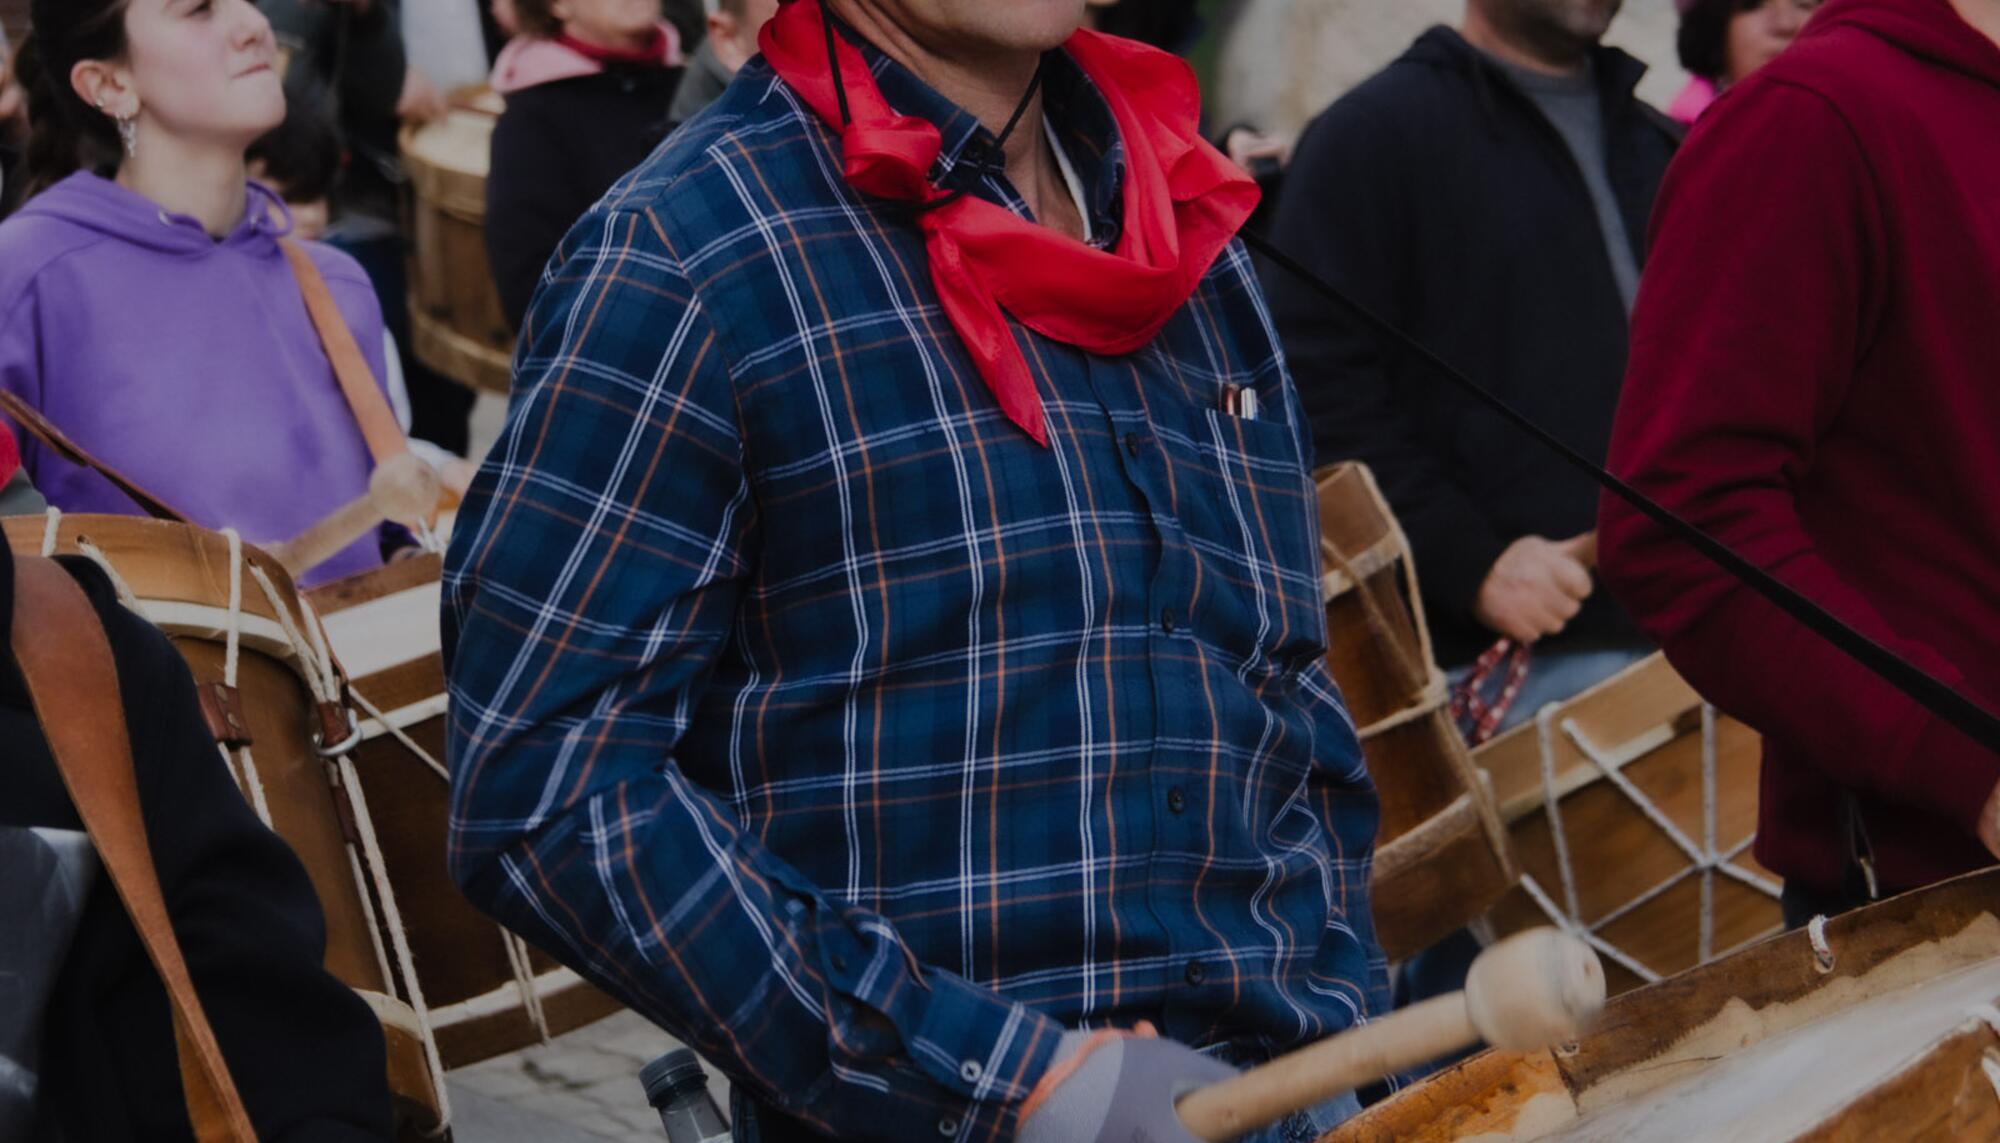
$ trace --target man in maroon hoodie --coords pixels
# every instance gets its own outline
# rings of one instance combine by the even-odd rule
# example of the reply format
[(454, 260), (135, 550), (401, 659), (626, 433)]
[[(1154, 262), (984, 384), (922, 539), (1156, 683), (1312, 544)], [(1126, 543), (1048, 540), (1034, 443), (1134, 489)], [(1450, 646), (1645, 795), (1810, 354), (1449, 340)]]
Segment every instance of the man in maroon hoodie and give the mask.
[[(1848, 622), (1990, 709), (2000, 709), (2000, 0), (1831, 0), (1789, 52), (1732, 90), (1694, 131), (1664, 184), (1611, 453), (1613, 470)], [(1701, 692), (1766, 735), (1758, 859), (1786, 879), (1788, 920), (1851, 907), (1871, 895), (1915, 887), (1990, 863), (2000, 851), (2000, 760), (1620, 503), (1607, 500), (1600, 515), (1603, 571), (1611, 587)]]

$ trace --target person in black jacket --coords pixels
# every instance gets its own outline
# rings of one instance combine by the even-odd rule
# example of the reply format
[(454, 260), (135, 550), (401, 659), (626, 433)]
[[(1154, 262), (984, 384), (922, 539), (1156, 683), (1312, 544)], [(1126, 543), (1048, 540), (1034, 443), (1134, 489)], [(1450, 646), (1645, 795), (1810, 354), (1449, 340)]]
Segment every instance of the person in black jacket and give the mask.
[[(87, 590), (113, 650), (149, 840), (170, 916), (199, 995), (259, 1138), (297, 1143), (355, 1143), (392, 1138), (391, 1108), (381, 1030), (367, 1004), (322, 968), (325, 924), (305, 869), (283, 841), (263, 825), (238, 791), (205, 726), (187, 666), (162, 632), (119, 605), (108, 577), (87, 561), (64, 559), (64, 566)], [(0, 645), (0, 854), (35, 860), (0, 862), (0, 933), (20, 934), (33, 924), (54, 944), (74, 930), (51, 991), (31, 996), (0, 993), (0, 1138), (113, 1142), (191, 1139), (166, 993), (107, 876), (97, 873), (77, 914), (73, 893), (33, 893), (35, 870), (77, 866), (56, 859), (79, 850), (83, 828), (43, 736), (12, 653), (10, 636)], [(0, 542), (0, 633), (14, 630), (14, 562)], [(16, 953), (35, 944), (0, 940), (0, 962), (25, 962)]]
[[(484, 235), (491, 269), (508, 321), (520, 329), (544, 266), (571, 225), (620, 177), (641, 162), (674, 126), (668, 115), (683, 73), (679, 34), (661, 19), (660, 5), (557, 5), (550, 0), (514, 0), (522, 35), (508, 45), (495, 65), (492, 85), (507, 101), (493, 137)], [(572, 14), (563, 19), (553, 10), (559, 6)]]
[[(1332, 105), (1309, 126), (1297, 148), (1271, 237), (1281, 247), (1587, 456), (1603, 460), (1626, 358), (1628, 318), (1644, 259), (1645, 228), (1660, 181), (1678, 143), (1678, 127), (1634, 95), (1644, 65), (1599, 41), (1621, 0), (1469, 0), (1461, 29), (1433, 28), (1389, 67)], [(1587, 686), (1646, 653), (1635, 629), (1592, 584), (1590, 539), (1598, 491), (1593, 481), (1349, 318), (1285, 270), (1268, 266), (1265, 278), (1275, 319), (1314, 430), (1320, 463), (1358, 458), (1371, 466), (1411, 542), (1425, 605), (1442, 665), (1460, 668), (1501, 637), (1538, 646), (1509, 722)]]

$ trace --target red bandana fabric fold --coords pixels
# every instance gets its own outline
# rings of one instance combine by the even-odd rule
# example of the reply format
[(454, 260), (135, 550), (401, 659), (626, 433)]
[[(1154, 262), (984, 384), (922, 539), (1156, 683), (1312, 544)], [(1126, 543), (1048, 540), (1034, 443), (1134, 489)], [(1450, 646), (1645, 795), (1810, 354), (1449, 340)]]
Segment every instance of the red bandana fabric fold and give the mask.
[(20, 457), (15, 439), (5, 424), (0, 424), (0, 486), (4, 486), (11, 479), (20, 466)]
[[(1007, 417), (1045, 446), (1049, 443), (1041, 397), (1005, 317), (1059, 342), (1105, 356), (1129, 354), (1149, 342), (1188, 298), (1258, 204), (1257, 185), (1198, 135), (1199, 95), (1191, 68), (1174, 56), (1131, 42), (1082, 29), (1064, 48), (1107, 101), (1126, 151), (1122, 232), (1114, 250), (1099, 250), (969, 194), (914, 216), (924, 233), (931, 276), (941, 305)], [(844, 176), (850, 186), (869, 195), (922, 205), (951, 197), (928, 180), (943, 145), (938, 127), (923, 119), (899, 114), (886, 103), (860, 50), (839, 35), (834, 38), (851, 121), (843, 128), (840, 99), (827, 58), (823, 4), (790, 0), (759, 36), (765, 60), (820, 118), (840, 132)]]

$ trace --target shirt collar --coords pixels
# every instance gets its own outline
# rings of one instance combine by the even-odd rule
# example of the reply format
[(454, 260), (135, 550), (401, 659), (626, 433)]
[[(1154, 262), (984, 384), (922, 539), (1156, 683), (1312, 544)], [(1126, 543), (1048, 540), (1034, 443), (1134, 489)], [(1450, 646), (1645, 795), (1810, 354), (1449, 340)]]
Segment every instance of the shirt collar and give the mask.
[[(1045, 115), (1080, 179), (1095, 245), (1105, 248), (1116, 245), (1121, 229), (1125, 151), (1110, 107), (1094, 83), (1065, 51), (1056, 49), (1045, 56), (1042, 85)], [(978, 178), (976, 171), (994, 151), (995, 137), (974, 115), (952, 102), (894, 59), (851, 34), (868, 62), (885, 100), (897, 111), (932, 123), (939, 129), (942, 149), (930, 174), (932, 183), (947, 187), (962, 185), (953, 179)], [(981, 178), (972, 191), (1021, 213), (1026, 210), (1018, 195), (1003, 177)], [(1023, 122), (1016, 131), (1040, 130), (1039, 125)]]

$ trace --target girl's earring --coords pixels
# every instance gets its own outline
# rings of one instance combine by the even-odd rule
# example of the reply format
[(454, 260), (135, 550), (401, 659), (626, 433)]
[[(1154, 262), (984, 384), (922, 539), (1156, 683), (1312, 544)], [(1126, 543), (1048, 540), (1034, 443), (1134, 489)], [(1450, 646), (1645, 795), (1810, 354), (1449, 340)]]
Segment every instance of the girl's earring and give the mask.
[(135, 117), (116, 118), (116, 126), (122, 142), (127, 159), (136, 157), (137, 149), (137, 122)]

